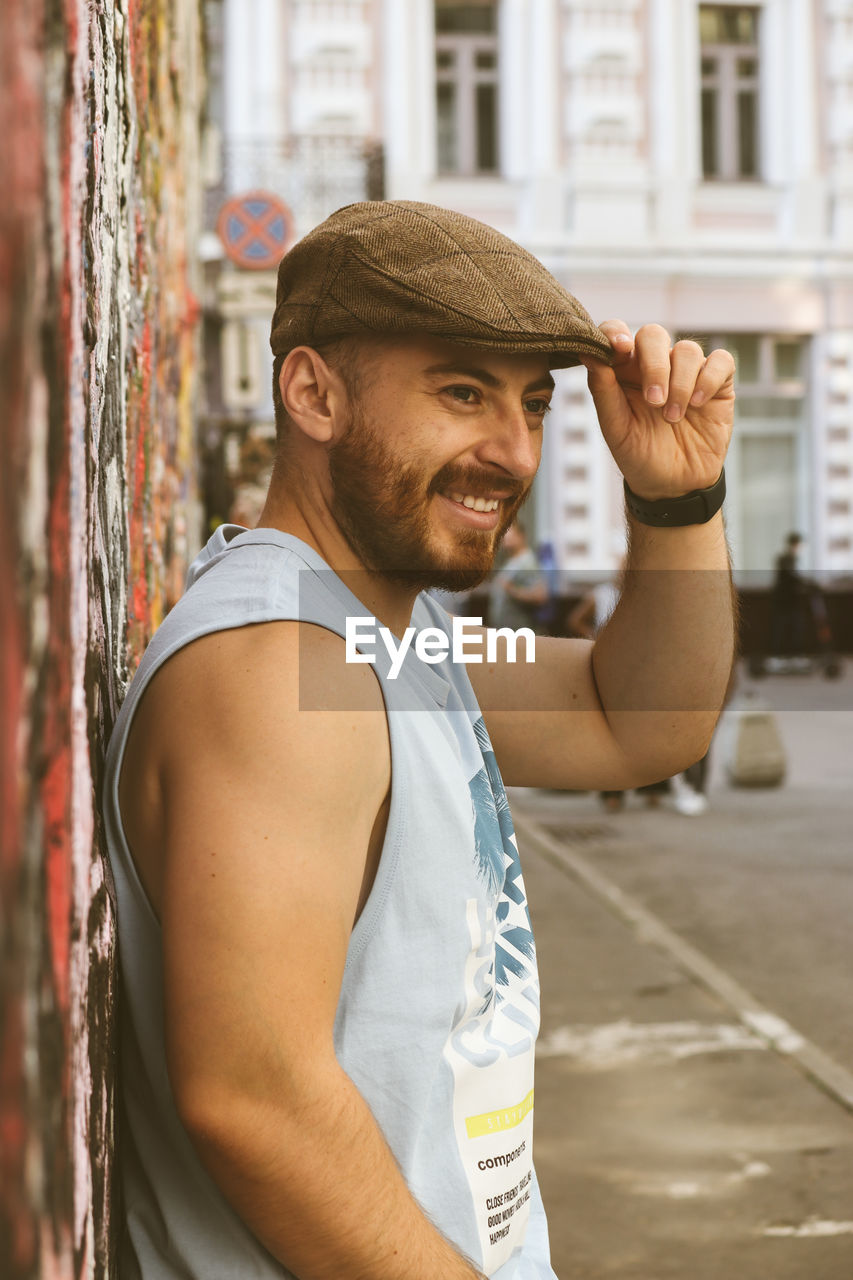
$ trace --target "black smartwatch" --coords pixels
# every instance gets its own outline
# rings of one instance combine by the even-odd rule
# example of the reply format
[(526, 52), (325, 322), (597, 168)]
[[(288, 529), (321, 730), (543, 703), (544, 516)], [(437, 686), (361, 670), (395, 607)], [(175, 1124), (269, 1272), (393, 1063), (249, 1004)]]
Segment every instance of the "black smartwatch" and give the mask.
[(724, 469), (715, 483), (706, 489), (693, 491), (682, 496), (654, 501), (648, 501), (639, 497), (629, 488), (627, 481), (623, 481), (627, 510), (641, 523), (656, 527), (680, 527), (708, 522), (721, 507), (726, 495), (725, 474)]

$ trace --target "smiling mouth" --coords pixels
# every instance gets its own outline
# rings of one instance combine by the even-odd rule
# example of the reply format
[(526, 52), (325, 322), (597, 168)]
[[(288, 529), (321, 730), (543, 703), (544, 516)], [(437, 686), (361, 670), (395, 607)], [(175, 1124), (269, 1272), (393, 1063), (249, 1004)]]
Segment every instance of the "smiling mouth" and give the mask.
[(453, 492), (449, 492), (445, 496), (449, 497), (452, 501), (464, 506), (470, 510), (487, 513), (495, 511), (499, 507), (500, 499), (496, 498), (484, 498), (471, 495)]

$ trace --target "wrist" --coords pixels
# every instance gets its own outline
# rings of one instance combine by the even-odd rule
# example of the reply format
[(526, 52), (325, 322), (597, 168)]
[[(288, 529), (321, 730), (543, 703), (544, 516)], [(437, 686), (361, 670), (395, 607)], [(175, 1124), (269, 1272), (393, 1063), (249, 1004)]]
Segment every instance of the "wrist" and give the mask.
[(629, 551), (626, 570), (656, 569), (661, 570), (717, 570), (730, 574), (730, 556), (722, 512), (719, 512), (706, 523), (673, 528), (668, 530), (643, 524), (628, 513), (627, 528)]

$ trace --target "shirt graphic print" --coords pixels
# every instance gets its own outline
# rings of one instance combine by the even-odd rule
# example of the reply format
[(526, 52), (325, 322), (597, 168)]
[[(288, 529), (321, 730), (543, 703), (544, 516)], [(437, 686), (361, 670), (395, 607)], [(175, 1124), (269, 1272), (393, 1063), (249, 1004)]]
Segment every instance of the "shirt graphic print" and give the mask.
[(532, 1157), (534, 1048), (539, 1026), (539, 993), (533, 937), (517, 844), (507, 798), (483, 718), (473, 724), (483, 766), (469, 781), (477, 878), (484, 892), (467, 902), (467, 921), (471, 947), (465, 971), (465, 994), (443, 1053), (454, 1075), (453, 1117), (457, 1142), (473, 1200), (482, 1253), (482, 1267), (490, 1275), (522, 1248), (529, 1216), (533, 1162)]

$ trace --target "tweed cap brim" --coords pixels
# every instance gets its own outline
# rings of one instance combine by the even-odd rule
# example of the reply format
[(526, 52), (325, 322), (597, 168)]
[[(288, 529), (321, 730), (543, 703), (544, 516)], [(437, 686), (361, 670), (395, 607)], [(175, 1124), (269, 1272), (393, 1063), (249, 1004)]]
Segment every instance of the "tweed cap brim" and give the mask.
[(270, 339), (274, 355), (282, 355), (300, 345), (316, 346), (352, 334), (434, 336), (469, 346), (511, 353), (547, 353), (551, 368), (578, 365), (582, 356), (612, 361), (612, 346), (581, 305), (532, 254), (491, 227), (470, 217), (428, 204), (405, 200), (354, 203), (337, 211), (295, 245), (281, 261), (278, 274), (278, 292)]

